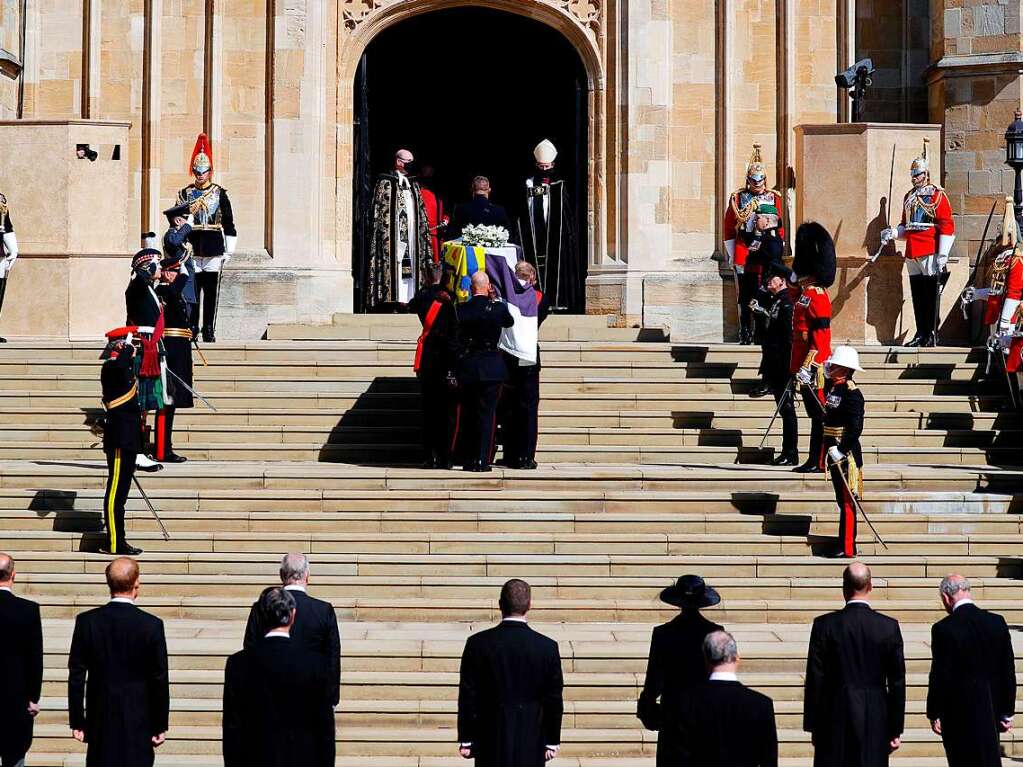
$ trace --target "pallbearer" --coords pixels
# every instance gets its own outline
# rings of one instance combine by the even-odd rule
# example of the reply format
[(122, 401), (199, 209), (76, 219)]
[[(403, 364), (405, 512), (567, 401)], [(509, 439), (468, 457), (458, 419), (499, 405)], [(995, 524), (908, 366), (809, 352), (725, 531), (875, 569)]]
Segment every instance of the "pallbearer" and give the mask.
[(191, 228), (183, 219), (188, 215), (188, 204), (182, 204), (164, 212), (173, 228), (164, 236), (165, 258), (161, 261), (160, 284), (155, 288), (163, 307), (164, 324), (163, 339), (168, 373), (166, 382), (170, 396), (156, 416), (154, 442), (154, 458), (160, 462), (182, 463), (188, 459), (175, 453), (173, 449), (173, 428), (176, 409), (194, 407), (193, 396), (189, 389), (193, 384), (192, 333), (189, 327), (190, 307), (183, 294), (190, 279), (185, 263), (191, 258), (187, 237)]
[(790, 369), (800, 387), (807, 414), (811, 421), (809, 452), (805, 463), (793, 470), (800, 473), (824, 472), (821, 409), (825, 379), (823, 366), (831, 355), (831, 302), (827, 289), (834, 283), (836, 272), (836, 260), (834, 244), (830, 235), (820, 224), (808, 222), (801, 225), (797, 231), (793, 274), (790, 280), (795, 282), (790, 291), (793, 304), (793, 335)]
[(905, 240), (905, 259), (910, 281), (917, 333), (906, 345), (912, 347), (935, 347), (938, 343), (937, 330), (940, 319), (940, 295), (948, 276), (947, 263), (955, 238), (955, 226), (951, 206), (945, 191), (930, 179), (928, 149), (929, 140), (925, 139), (922, 155), (914, 160), (911, 167), (912, 188), (905, 196), (901, 223), (897, 229), (889, 228), (882, 231), (882, 245), (899, 238)]
[(754, 152), (748, 165), (745, 187), (732, 194), (724, 217), (723, 236), (729, 267), (734, 270), (739, 311), (739, 344), (750, 345), (754, 341), (753, 324), (749, 304), (755, 297), (768, 264), (774, 261), (780, 262), (783, 256), (785, 232), (782, 214), (782, 199), (778, 193), (767, 188), (767, 171), (761, 155), (761, 146), (754, 143)]
[(134, 556), (142, 552), (126, 542), (124, 520), (126, 500), (131, 487), (137, 456), (141, 449), (141, 412), (138, 396), (138, 383), (135, 373), (135, 349), (132, 342), (135, 327), (122, 327), (106, 333), (108, 343), (100, 358), (104, 360), (101, 370), (102, 399), (105, 412), (103, 447), (106, 456), (108, 473), (103, 503), (103, 512), (107, 538), (101, 551), (109, 554)]
[(192, 217), (189, 239), (192, 246), (195, 268), (196, 301), (192, 326), (198, 326), (200, 322), (199, 313), (201, 304), (201, 324), (203, 342), (215, 342), (215, 326), (219, 300), (220, 276), (235, 251), (237, 240), (237, 233), (234, 222), (232, 206), (226, 189), (212, 181), (213, 166), (211, 144), (203, 132), (198, 138), (194, 148), (190, 167), (195, 179), (194, 183), (179, 190), (177, 204), (187, 204)]
[(857, 515), (853, 495), (858, 499), (862, 497), (862, 469), (863, 463), (860, 439), (863, 429), (865, 406), (863, 394), (852, 379), (855, 372), (861, 370), (857, 351), (849, 346), (837, 346), (825, 366), (828, 378), (825, 388), (824, 417), (824, 443), (827, 450), (827, 459), (839, 509), (839, 534), (840, 548), (835, 554), (839, 557), (851, 558), (856, 556)]

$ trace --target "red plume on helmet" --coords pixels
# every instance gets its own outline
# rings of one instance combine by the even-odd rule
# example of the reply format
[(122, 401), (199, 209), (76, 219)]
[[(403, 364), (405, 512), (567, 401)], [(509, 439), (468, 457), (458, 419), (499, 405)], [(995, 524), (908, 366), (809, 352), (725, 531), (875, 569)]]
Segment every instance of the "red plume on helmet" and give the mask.
[(198, 166), (201, 171), (207, 169), (212, 175), (213, 167), (212, 148), (208, 137), (206, 133), (200, 133), (197, 138), (191, 157), (189, 165), (189, 171), (194, 172)]

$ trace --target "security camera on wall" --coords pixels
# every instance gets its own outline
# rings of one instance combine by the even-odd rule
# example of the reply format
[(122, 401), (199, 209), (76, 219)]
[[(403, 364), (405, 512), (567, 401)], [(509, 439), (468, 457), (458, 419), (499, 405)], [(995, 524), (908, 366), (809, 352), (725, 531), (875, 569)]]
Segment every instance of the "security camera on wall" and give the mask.
[(871, 59), (867, 58), (857, 62), (847, 69), (835, 76), (835, 81), (838, 87), (848, 91), (853, 103), (851, 122), (860, 122), (862, 114), (862, 103), (865, 96), (866, 89), (872, 82), (871, 76), (876, 71)]

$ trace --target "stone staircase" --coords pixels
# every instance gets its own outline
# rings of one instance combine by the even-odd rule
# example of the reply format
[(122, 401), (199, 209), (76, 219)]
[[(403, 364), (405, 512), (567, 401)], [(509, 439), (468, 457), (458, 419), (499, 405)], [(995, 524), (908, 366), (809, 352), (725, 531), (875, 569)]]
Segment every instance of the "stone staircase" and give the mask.
[[(454, 767), (458, 660), (466, 635), (497, 620), (496, 593), (508, 577), (524, 577), (534, 585), (533, 625), (560, 640), (566, 682), (563, 750), (556, 763), (576, 767), (652, 767), (656, 734), (642, 731), (634, 713), (652, 627), (673, 614), (657, 600), (658, 591), (683, 572), (700, 572), (722, 593), (723, 603), (707, 614), (736, 633), (743, 659), (742, 679), (775, 698), (785, 767), (809, 766), (813, 752), (801, 725), (802, 676), (810, 619), (840, 605), (839, 578), (843, 563), (821, 558), (838, 526), (829, 482), (757, 464), (772, 457), (779, 425), (764, 451), (757, 448), (774, 403), (746, 396), (756, 379), (757, 352), (746, 347), (674, 345), (657, 334), (602, 326), (599, 318), (556, 319), (545, 327), (540, 470), (479, 475), (417, 469), (418, 398), (410, 366), (415, 328), (408, 317), (340, 318), (332, 325), (313, 328), (271, 327), (269, 341), (209, 346), (195, 383), (219, 410), (182, 412), (177, 419), (176, 447), (191, 461), (140, 478), (173, 535), (165, 542), (140, 498), (129, 499), (129, 539), (144, 549), (142, 606), (166, 619), (171, 659), (172, 727), (158, 765), (219, 765), (220, 700), (224, 657), (239, 648), (249, 604), (262, 587), (274, 581), (280, 553), (297, 549), (311, 554), (314, 593), (333, 602), (343, 623), (343, 690), (337, 717), (338, 764), (344, 767)], [(953, 569), (973, 578), (977, 598), (1015, 624), (1023, 624), (1023, 416), (1005, 412), (998, 382), (979, 381), (984, 356), (966, 349), (909, 350), (877, 348), (864, 351), (866, 373), (858, 377), (867, 399), (865, 506), (889, 547), (879, 546), (861, 524), (861, 551), (874, 571), (876, 606), (903, 621), (909, 677), (908, 732), (894, 761), (908, 767), (944, 764), (941, 748), (923, 716), (930, 623), (940, 616), (936, 580)], [(85, 424), (98, 409), (98, 344), (16, 343), (0, 347), (0, 546), (18, 560), (20, 592), (42, 603), (46, 624), (46, 682), (31, 764), (83, 764), (82, 749), (67, 736), (66, 657), (74, 614), (104, 601), (103, 557), (87, 552), (97, 544), (104, 474), (99, 447)], [(1023, 756), (1023, 743), (1003, 735), (1007, 764)]]

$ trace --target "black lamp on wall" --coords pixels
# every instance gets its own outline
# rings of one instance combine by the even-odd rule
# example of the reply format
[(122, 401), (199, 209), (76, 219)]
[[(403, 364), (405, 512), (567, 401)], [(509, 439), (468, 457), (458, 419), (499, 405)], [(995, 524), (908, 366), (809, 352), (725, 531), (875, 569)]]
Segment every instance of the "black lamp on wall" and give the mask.
[(1014, 170), (1015, 178), (1014, 193), (1013, 197), (1015, 217), (1019, 226), (1023, 231), (1023, 182), (1021, 182), (1021, 173), (1023, 173), (1023, 112), (1016, 110), (1014, 120), (1005, 133), (1006, 147), (1006, 164)]

